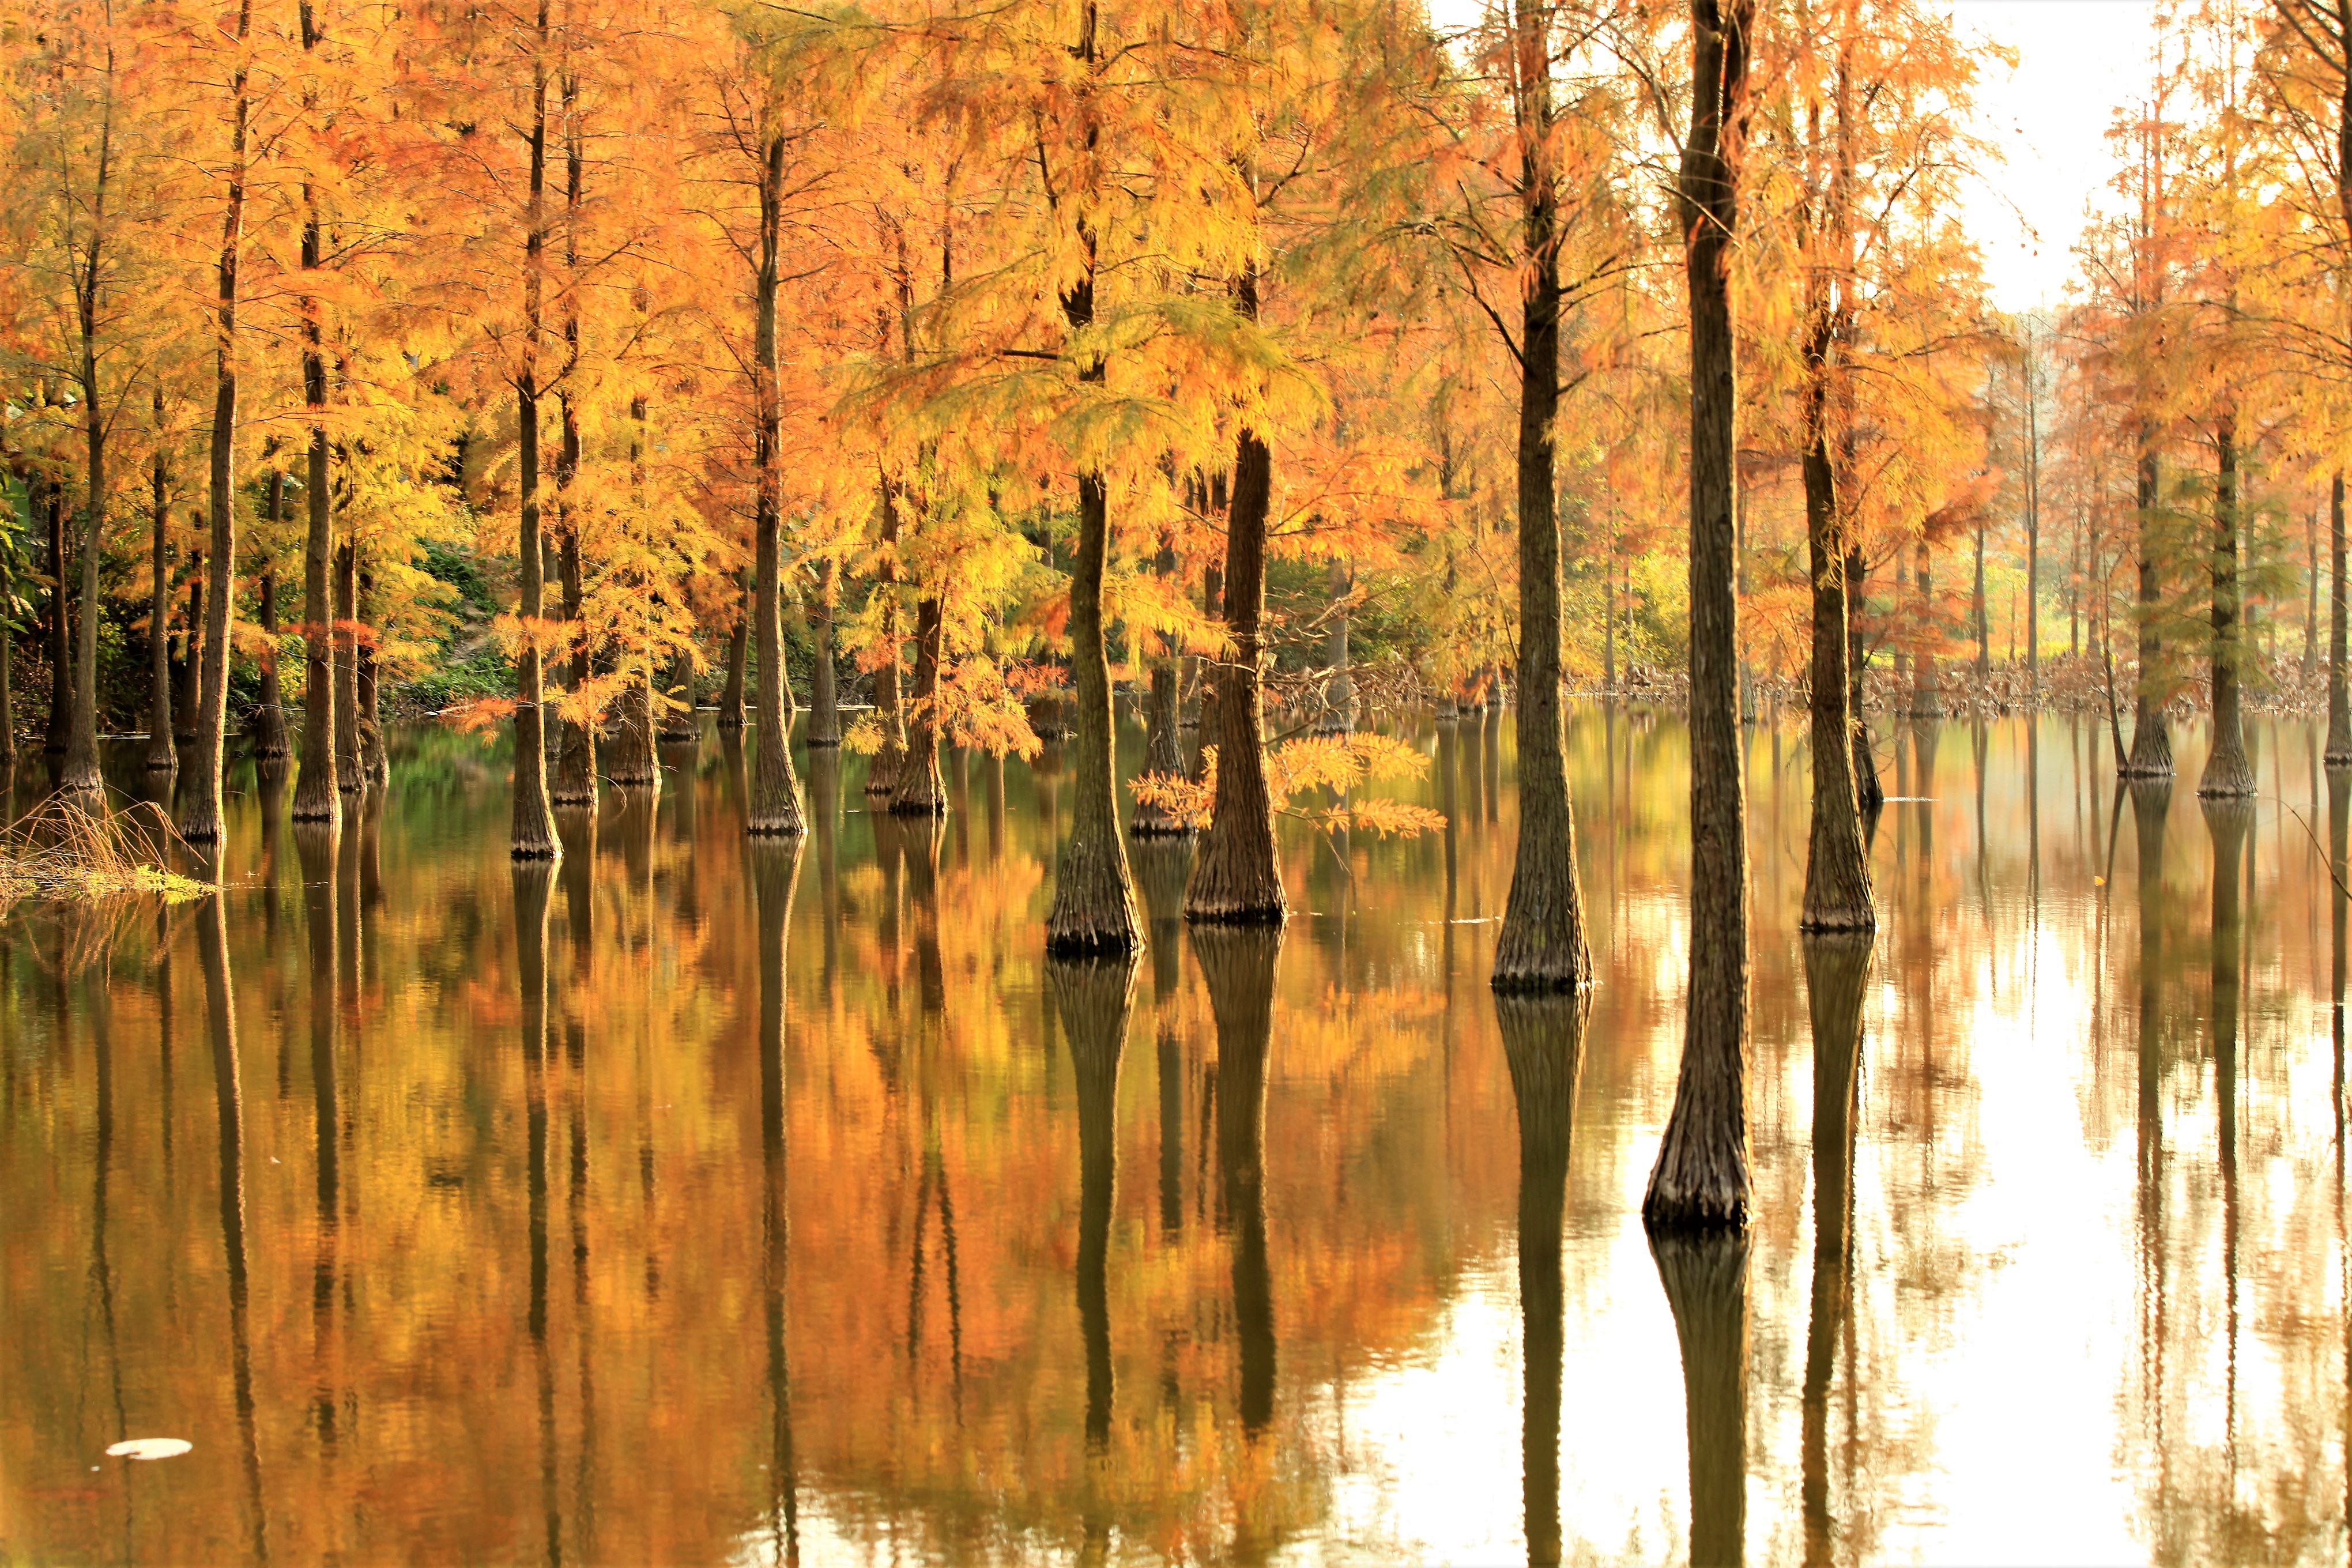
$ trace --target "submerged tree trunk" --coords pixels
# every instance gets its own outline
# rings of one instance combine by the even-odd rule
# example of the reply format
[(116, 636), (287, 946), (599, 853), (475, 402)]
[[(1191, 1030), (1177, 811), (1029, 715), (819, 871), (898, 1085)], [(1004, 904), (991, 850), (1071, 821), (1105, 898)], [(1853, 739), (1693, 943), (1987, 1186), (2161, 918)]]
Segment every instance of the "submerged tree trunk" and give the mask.
[[(277, 571), (274, 563), (266, 566), (260, 577), (258, 610), (262, 633), (259, 701), (250, 722), (255, 755), (265, 760), (282, 759), (289, 753), (289, 744), (278, 666), (279, 621)], [(271, 472), (268, 489), (268, 517), (274, 525), (285, 521), (286, 474), (281, 468)]]
[(651, 673), (642, 668), (631, 678), (614, 704), (615, 731), (609, 759), (611, 782), (634, 788), (659, 784)]
[(2347, 595), (2346, 577), (2347, 563), (2345, 479), (2340, 469), (2332, 478), (2330, 512), (2331, 550), (2328, 711), (2325, 757), (2329, 767), (2352, 766), (2352, 697), (2347, 696), (2347, 608), (2352, 608), (2352, 595)]
[(1940, 700), (1940, 680), (1936, 653), (1930, 549), (1924, 535), (1917, 542), (1915, 584), (1919, 599), (1923, 637), (1914, 658), (1914, 684), (1911, 709), (1913, 718), (1939, 719), (1944, 715)]
[[(307, 528), (304, 547), (304, 716), (296, 792), (290, 814), (293, 821), (340, 825), (341, 784), (335, 758), (338, 720), (333, 660), (332, 571), (335, 552), (330, 479), (331, 444), (324, 418), (328, 397), (322, 306), (314, 280), (324, 261), (324, 238), (316, 195), (306, 184), (299, 260), (306, 289), (301, 305), (301, 374), (308, 427), (304, 476)], [(316, 6), (306, 2), (299, 6), (301, 42), (307, 54), (324, 40)]]
[[(1179, 730), (1177, 664), (1173, 658), (1163, 657), (1154, 662), (1151, 671), (1145, 758), (1141, 773), (1145, 778), (1179, 779), (1184, 777), (1185, 766)], [(1139, 836), (1181, 836), (1192, 832), (1192, 824), (1172, 814), (1157, 802), (1139, 801), (1130, 821), (1130, 833)]]
[(365, 573), (360, 578), (358, 602), (364, 635), (357, 646), (356, 689), (360, 764), (366, 783), (373, 785), (389, 780), (388, 758), (380, 717), (381, 673), (374, 626), (378, 608), (373, 575)]
[(879, 598), (879, 658), (873, 673), (873, 711), (883, 738), (869, 764), (865, 788), (868, 795), (889, 795), (895, 792), (905, 752), (905, 729), (899, 692), (900, 636), (898, 620), (896, 548), (899, 530), (898, 486), (886, 477), (879, 490), (881, 558), (872, 592)]
[[(151, 585), (149, 613), (150, 671), (150, 703), (146, 767), (152, 773), (170, 773), (179, 765), (173, 736), (173, 710), (169, 626), (171, 608), (168, 529), (168, 473), (162, 425), (162, 394), (156, 393), (156, 447), (151, 470)], [(275, 516), (282, 496), (283, 475), (273, 483), (272, 506)], [(0, 752), (13, 752), (13, 736), (0, 742)], [(284, 753), (283, 719), (279, 726), (279, 755)]]
[(1591, 960), (1579, 888), (1574, 817), (1567, 773), (1561, 657), (1560, 564), (1553, 428), (1558, 411), (1560, 300), (1558, 193), (1549, 144), (1553, 121), (1549, 29), (1543, 8), (1521, 5), (1514, 44), (1522, 135), (1520, 179), (1525, 271), (1517, 462), (1520, 618), (1517, 671), (1519, 820), (1512, 878), (1490, 982), (1504, 992), (1580, 988), (1591, 978)]
[(101, 794), (103, 787), (98, 748), (96, 668), (98, 645), (100, 550), (104, 518), (104, 429), (94, 391), (95, 371), (89, 371), (85, 384), (87, 452), (85, 521), (80, 546), (79, 623), (75, 646), (73, 697), (68, 718), (68, 742), (58, 784), (62, 791), (79, 794)]
[[(1187, 776), (1195, 782), (1205, 781), (1213, 750), (1220, 743), (1214, 700), (1220, 683), (1221, 662), (1213, 658), (1190, 658), (1196, 668), (1197, 688), (1194, 715), (1195, 735), (1187, 763)], [(1204, 571), (1202, 607), (1205, 618), (1222, 624), (1225, 619), (1223, 574), (1222, 564), (1210, 564)], [(1226, 492), (1226, 505), (1221, 508), (1213, 501), (1213, 511), (1223, 510), (1230, 523), (1229, 487), (1221, 482), (1213, 487), (1213, 493)]]
[(2216, 428), (2217, 474), (2210, 552), (2210, 666), (2212, 742), (2199, 785), (2199, 795), (2208, 797), (2248, 797), (2255, 793), (2255, 778), (2245, 750), (2240, 694), (2241, 595), (2239, 567), (2238, 468), (2234, 415), (2223, 415)]
[[(1061, 953), (1131, 952), (1141, 945), (1143, 934), (1116, 805), (1113, 714), (1102, 617), (1102, 586), (1108, 543), (1108, 482), (1100, 468), (1089, 468), (1077, 476), (1078, 533), (1070, 584), (1069, 627), (1075, 705), (1076, 795), (1071, 828), (1060, 852), (1047, 930), (1047, 951)], [(1090, 202), (1074, 202), (1073, 233), (1081, 263), (1074, 279), (1059, 294), (1065, 319), (1072, 332), (1084, 332), (1095, 323), (1098, 243)], [(1072, 52), (1085, 79), (1077, 89), (1086, 144), (1091, 153), (1099, 137), (1093, 100), (1102, 72), (1096, 7), (1089, 0), (1080, 11), (1080, 34)], [(1077, 377), (1080, 385), (1105, 384), (1108, 368), (1098, 353), (1081, 362)], [(1076, 195), (1089, 193), (1099, 172), (1088, 171)]]
[[(1738, 391), (1727, 271), (1738, 210), (1738, 169), (1726, 150), (1745, 120), (1753, 0), (1694, 0), (1694, 108), (1679, 182), (1690, 314), (1692, 423), (1690, 501), (1691, 926), (1685, 1036), (1675, 1104), (1644, 1198), (1644, 1221), (1655, 1231), (1746, 1225), (1748, 1206), (1744, 1059), (1748, 966), (1744, 788), (1737, 688), (1738, 619), (1735, 576)], [(1675, 1296), (1668, 1258), (1698, 1243), (1668, 1241), (1659, 1258)], [(1738, 1276), (1744, 1281), (1744, 1242)]]
[[(562, 432), (558, 460), (559, 523), (558, 567), (563, 616), (571, 645), (563, 673), (564, 683), (575, 699), (590, 678), (591, 662), (583, 627), (584, 571), (578, 522), (570, 496), (583, 453), (575, 401), (568, 389), (560, 400)], [(575, 713), (560, 717), (556, 762), (550, 790), (551, 805), (593, 806), (598, 798), (596, 745), (598, 727), (586, 714)], [(577, 321), (569, 321), (566, 331), (576, 334)]]
[(225, 835), (221, 806), (236, 536), (234, 466), (238, 385), (238, 306), (246, 190), (249, 106), (245, 45), (250, 37), (251, 0), (240, 0), (234, 27), (238, 51), (231, 79), (232, 135), (221, 244), (216, 266), (215, 385), (209, 453), (210, 589), (202, 663), (202, 689), (197, 737), (180, 831), (191, 843), (214, 844)]
[[(1860, 545), (1849, 541), (1845, 559), (1844, 581), (1847, 624), (1847, 668), (1854, 785), (1858, 804), (1866, 820), (1873, 818), (1883, 806), (1885, 797), (1864, 702), (1864, 679), (1868, 653), (1861, 625), (1867, 579), (1867, 563)], [(1850, 460), (1853, 449), (1849, 444), (1844, 449)]]
[(205, 552), (198, 551), (192, 553), (185, 619), (181, 639), (182, 657), (173, 704), (173, 741), (184, 745), (193, 744), (197, 737), (201, 703), (201, 670), (205, 625), (204, 584), (206, 574)]
[(358, 693), (358, 604), (355, 542), (347, 535), (336, 552), (334, 593), (335, 611), (333, 678), (335, 685), (335, 767), (340, 790), (346, 795), (362, 794), (367, 785), (361, 757)]
[[(1071, 581), (1069, 618), (1075, 695), (1076, 796), (1072, 825), (1057, 864), (1055, 898), (1047, 925), (1047, 951), (1058, 953), (1129, 952), (1140, 945), (1142, 934), (1116, 805), (1111, 701), (1101, 614), (1101, 591), (1108, 541), (1108, 498), (1104, 477), (1091, 470), (1079, 479), (1079, 534)], [(1091, 289), (1084, 322), (1073, 311), (1073, 325), (1091, 321)]]
[(1355, 701), (1350, 666), (1349, 598), (1353, 590), (1353, 573), (1347, 562), (1336, 557), (1329, 563), (1328, 576), (1332, 617), (1327, 638), (1327, 656), (1332, 670), (1326, 694), (1326, 711), (1318, 727), (1325, 733), (1348, 733), (1353, 731)]
[(939, 687), (943, 638), (943, 604), (935, 595), (919, 600), (916, 633), (915, 684), (908, 730), (908, 745), (888, 807), (897, 815), (945, 816), (947, 805), (939, 757)]
[(837, 679), (835, 668), (835, 573), (832, 561), (821, 558), (817, 564), (817, 593), (814, 619), (815, 655), (813, 677), (811, 719), (808, 725), (806, 742), (811, 748), (836, 748), (841, 742)]
[[(517, 381), (520, 598), (518, 614), (524, 634), (516, 658), (515, 748), (510, 853), (516, 858), (554, 858), (562, 854), (547, 786), (546, 703), (541, 645), (545, 564), (540, 503), (541, 443), (537, 347), (543, 330), (542, 261), (546, 237), (543, 208), (547, 145), (547, 85), (550, 18), (542, 0), (532, 57), (532, 100), (526, 226), (525, 342), (522, 364)], [(340, 712), (343, 693), (338, 689), (338, 736), (343, 731)]]
[[(1240, 431), (1228, 528), (1223, 595), (1230, 648), (1213, 668), (1209, 697), (1204, 700), (1204, 744), (1215, 746), (1213, 805), (1187, 890), (1185, 918), (1195, 921), (1276, 924), (1286, 919), (1286, 901), (1276, 858), (1271, 796), (1264, 765), (1262, 730), (1262, 633), (1265, 533), (1271, 500), (1271, 451), (1252, 429)], [(1255, 279), (1244, 276), (1245, 299), (1255, 307)], [(1212, 741), (1205, 727), (1211, 715), (1218, 727)]]
[(62, 756), (69, 746), (72, 725), (73, 661), (71, 600), (64, 485), (52, 475), (40, 480), (38, 492), (43, 499), (51, 582), (47, 600), (46, 637), (50, 682), (49, 711), (44, 736), (44, 752), (52, 756)]
[(2175, 769), (2164, 708), (2168, 694), (2162, 689), (2159, 669), (2161, 651), (2157, 626), (2162, 595), (2160, 566), (2152, 533), (2159, 496), (2156, 434), (2143, 426), (2137, 475), (2138, 605), (2137, 613), (2138, 670), (2135, 697), (2135, 728), (2126, 777), (2169, 777)]
[(783, 169), (788, 137), (781, 128), (764, 127), (760, 191), (761, 251), (755, 294), (755, 376), (757, 492), (755, 506), (755, 617), (761, 668), (757, 704), (758, 735), (746, 831), (757, 835), (800, 835), (805, 830), (789, 744), (789, 728), (794, 710), (783, 654), (782, 605), (781, 389), (777, 321)]
[(742, 729), (746, 723), (746, 685), (749, 641), (757, 589), (755, 584), (740, 596), (737, 618), (730, 633), (725, 679), (719, 706), (718, 726), (723, 731)]
[(1871, 931), (1876, 926), (1867, 858), (1862, 840), (1860, 802), (1853, 768), (1855, 728), (1850, 710), (1844, 535), (1827, 429), (1830, 323), (1824, 308), (1805, 345), (1811, 378), (1805, 396), (1810, 438), (1802, 461), (1812, 612), (1809, 704), (1813, 769), (1808, 858), (1801, 930)]

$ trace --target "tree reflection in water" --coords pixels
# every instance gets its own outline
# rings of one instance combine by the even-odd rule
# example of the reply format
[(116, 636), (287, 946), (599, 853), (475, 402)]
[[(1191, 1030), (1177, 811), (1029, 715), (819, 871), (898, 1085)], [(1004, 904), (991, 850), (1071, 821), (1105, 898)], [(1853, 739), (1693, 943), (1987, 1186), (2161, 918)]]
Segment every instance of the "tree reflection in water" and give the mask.
[(1806, 1563), (1825, 1565), (1834, 1562), (1838, 1531), (1830, 1508), (1827, 1447), (1829, 1400), (1837, 1352), (1850, 1305), (1853, 1263), (1853, 1166), (1863, 1003), (1872, 949), (1870, 938), (1827, 933), (1806, 936), (1803, 944), (1813, 1047), (1812, 1160), (1814, 1243), (1802, 1391), (1801, 1481)]
[(1581, 996), (1495, 994), (1497, 1025), (1517, 1106), (1519, 1152), (1518, 1244), (1519, 1301), (1524, 1327), (1524, 1378), (1522, 1442), (1524, 1531), (1530, 1567), (1561, 1562), (1559, 1436), (1561, 1425), (1564, 1321), (1562, 1232), (1576, 1099), (1582, 1068), (1586, 1000)]
[(1693, 1568), (1725, 1568), (1743, 1563), (1745, 1534), (1748, 1233), (1745, 1230), (1719, 1229), (1652, 1235), (1649, 1241), (1675, 1325), (1685, 1382), (1689, 1484), (1689, 1562)]

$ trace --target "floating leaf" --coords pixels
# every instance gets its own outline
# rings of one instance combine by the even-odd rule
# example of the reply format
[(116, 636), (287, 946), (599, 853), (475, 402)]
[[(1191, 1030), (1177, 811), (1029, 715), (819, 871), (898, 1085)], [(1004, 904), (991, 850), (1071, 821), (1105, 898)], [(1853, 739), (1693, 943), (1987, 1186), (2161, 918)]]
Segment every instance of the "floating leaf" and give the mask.
[(187, 1440), (169, 1437), (149, 1437), (123, 1441), (114, 1444), (105, 1451), (108, 1456), (141, 1460), (156, 1460), (178, 1457), (191, 1452), (194, 1445)]

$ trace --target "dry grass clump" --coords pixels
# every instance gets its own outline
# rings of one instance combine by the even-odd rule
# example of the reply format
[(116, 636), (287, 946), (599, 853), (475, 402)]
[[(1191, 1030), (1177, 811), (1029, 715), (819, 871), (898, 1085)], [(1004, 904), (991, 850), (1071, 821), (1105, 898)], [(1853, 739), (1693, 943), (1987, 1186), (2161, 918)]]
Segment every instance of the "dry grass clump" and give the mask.
[(0, 906), (22, 899), (96, 900), (148, 894), (173, 902), (201, 896), (208, 890), (203, 884), (168, 869), (168, 848), (178, 837), (165, 814), (152, 805), (139, 805), (119, 813), (93, 813), (69, 798), (54, 797), (0, 832)]

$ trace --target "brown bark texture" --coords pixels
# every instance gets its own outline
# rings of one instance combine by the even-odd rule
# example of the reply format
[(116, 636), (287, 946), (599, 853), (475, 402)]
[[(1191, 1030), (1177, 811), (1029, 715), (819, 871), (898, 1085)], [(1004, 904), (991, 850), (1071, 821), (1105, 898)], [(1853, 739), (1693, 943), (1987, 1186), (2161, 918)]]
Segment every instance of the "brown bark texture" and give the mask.
[(1551, 150), (1550, 38), (1546, 6), (1518, 5), (1515, 54), (1521, 152), (1520, 183), (1524, 244), (1521, 369), (1517, 458), (1520, 624), (1517, 669), (1519, 819), (1512, 877), (1490, 982), (1499, 991), (1574, 990), (1590, 983), (1593, 969), (1579, 888), (1574, 817), (1566, 770), (1565, 713), (1562, 689), (1560, 550), (1553, 427), (1558, 411), (1561, 293), (1558, 253), (1559, 202)]
[(251, 28), (251, 0), (240, 0), (235, 26), (241, 55), (231, 77), (231, 152), (216, 279), (215, 398), (209, 444), (209, 594), (207, 599), (198, 728), (180, 828), (183, 837), (198, 846), (216, 843), (223, 836), (222, 773), (226, 739), (232, 599), (236, 542), (234, 464), (238, 389), (238, 310), (250, 110), (247, 67), (241, 53)]
[(811, 718), (807, 728), (806, 743), (812, 748), (838, 748), (841, 739), (837, 678), (835, 667), (835, 572), (831, 560), (820, 559), (817, 567), (817, 595), (813, 616), (815, 658), (812, 687)]
[(2254, 774), (2245, 749), (2240, 687), (2242, 608), (2239, 578), (2239, 478), (2234, 415), (2224, 415), (2216, 424), (2217, 467), (2210, 567), (2210, 691), (2212, 742), (2199, 784), (2199, 795), (2207, 797), (2246, 797), (2256, 793)]
[(2329, 767), (2352, 766), (2352, 698), (2347, 698), (2347, 624), (2346, 490), (2344, 476), (2339, 470), (2332, 478), (2330, 510), (2330, 607), (2328, 704), (2325, 761)]
[[(150, 702), (146, 766), (152, 773), (170, 773), (179, 765), (173, 733), (173, 682), (170, 652), (171, 580), (168, 537), (168, 472), (162, 438), (161, 394), (157, 394), (158, 441), (151, 473), (151, 588), (149, 612), (150, 672)], [(282, 500), (282, 475), (273, 488), (273, 516)], [(13, 736), (0, 739), (0, 753), (13, 752)], [(279, 731), (280, 755), (284, 748), (282, 717)]]
[(1211, 823), (1202, 838), (1187, 894), (1185, 915), (1192, 921), (1277, 924), (1286, 918), (1286, 902), (1276, 855), (1272, 802), (1263, 758), (1262, 619), (1265, 591), (1265, 533), (1271, 501), (1271, 453), (1255, 431), (1244, 428), (1239, 435), (1229, 520), (1223, 587), (1229, 648), (1213, 666), (1207, 712), (1213, 712), (1216, 784)]
[(1829, 437), (1832, 323), (1825, 285), (1817, 285), (1822, 293), (1804, 348), (1809, 374), (1805, 408), (1809, 437), (1802, 461), (1812, 612), (1809, 706), (1813, 771), (1809, 845), (1801, 930), (1871, 931), (1876, 926), (1854, 770), (1854, 726), (1849, 708), (1849, 615), (1846, 599), (1844, 536)]
[[(1155, 661), (1151, 669), (1143, 775), (1181, 779), (1185, 771), (1177, 709), (1178, 672), (1174, 659), (1164, 657)], [(1130, 821), (1130, 833), (1142, 837), (1187, 835), (1192, 831), (1191, 824), (1171, 814), (1157, 802), (1139, 802)]]
[(335, 763), (339, 789), (345, 795), (362, 794), (367, 785), (361, 756), (358, 687), (358, 609), (356, 546), (348, 534), (336, 552), (334, 593), (335, 609), (333, 674), (335, 688)]
[(1079, 479), (1079, 536), (1071, 581), (1070, 627), (1074, 694), (1073, 736), (1076, 795), (1070, 828), (1057, 864), (1055, 898), (1047, 922), (1047, 950), (1057, 953), (1122, 952), (1139, 948), (1143, 937), (1117, 812), (1111, 700), (1101, 615), (1101, 593), (1108, 539), (1108, 497), (1102, 475), (1090, 471)]
[(1744, 118), (1752, 0), (1693, 0), (1695, 92), (1691, 132), (1683, 155), (1680, 195), (1690, 313), (1692, 429), (1690, 547), (1691, 936), (1685, 1041), (1675, 1103), (1643, 1203), (1644, 1220), (1654, 1232), (1746, 1226), (1749, 1198), (1744, 1077), (1748, 967), (1744, 777), (1739, 740), (1735, 466), (1738, 399), (1727, 271), (1738, 212), (1737, 168), (1725, 143), (1738, 141)]
[(907, 750), (889, 804), (890, 812), (903, 816), (944, 816), (948, 808), (940, 760), (938, 709), (944, 627), (943, 605), (936, 595), (926, 595), (918, 604), (913, 699), (908, 714)]
[(804, 826), (789, 743), (789, 728), (794, 709), (784, 662), (782, 624), (781, 392), (777, 317), (785, 132), (772, 126), (766, 132), (761, 170), (761, 252), (755, 289), (755, 376), (757, 483), (754, 615), (761, 669), (757, 705), (757, 739), (746, 831), (754, 835), (801, 835)]
[(2168, 694), (2162, 689), (2160, 666), (2161, 647), (2156, 627), (2163, 596), (2160, 564), (2152, 531), (2160, 496), (2156, 431), (2143, 426), (2137, 470), (2137, 649), (2139, 670), (2135, 694), (2135, 725), (2131, 752), (2125, 771), (2127, 777), (2170, 777), (2175, 764), (2164, 710)]

